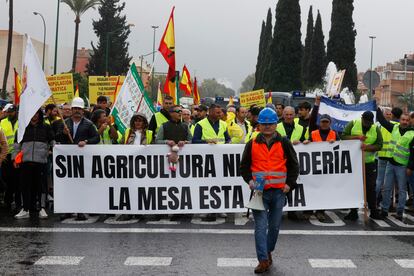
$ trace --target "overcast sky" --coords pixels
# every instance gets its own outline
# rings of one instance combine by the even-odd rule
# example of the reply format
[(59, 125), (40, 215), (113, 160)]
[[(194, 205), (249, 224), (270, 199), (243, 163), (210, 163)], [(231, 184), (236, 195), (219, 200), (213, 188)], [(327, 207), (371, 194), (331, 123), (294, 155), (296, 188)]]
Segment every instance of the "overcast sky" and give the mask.
[[(166, 25), (172, 6), (175, 6), (176, 55), (177, 69), (181, 70), (183, 64), (186, 63), (191, 73), (201, 79), (214, 77), (223, 80), (231, 88), (238, 89), (243, 79), (249, 74), (254, 72), (257, 59), (261, 22), (265, 19), (269, 6), (272, 10), (273, 16), (277, 1), (273, 0), (125, 0), (127, 20), (135, 25), (130, 36), (130, 54), (135, 57), (152, 52), (153, 36), (151, 25), (159, 25), (156, 35), (156, 49)], [(355, 27), (357, 31), (356, 46), (357, 53), (356, 62), (359, 71), (364, 71), (370, 67), (370, 44), (369, 35), (377, 36), (374, 48), (374, 66), (395, 60), (412, 51), (414, 42), (412, 31), (412, 12), (414, 8), (414, 0), (356, 0), (354, 14)], [(33, 10), (44, 14), (47, 25), (47, 44), (54, 45), (57, 0), (14, 0), (15, 5), (14, 22), (14, 31), (22, 33), (27, 33), (40, 41), (43, 35), (43, 30), (40, 18), (32, 14)], [(332, 0), (300, 0), (302, 23), (302, 42), (306, 34), (306, 22), (309, 6), (313, 4), (315, 20), (317, 8), (321, 11), (325, 40), (328, 41)], [(61, 4), (59, 45), (66, 48), (61, 48), (59, 55), (71, 56), (70, 48), (73, 44), (74, 34), (74, 15), (65, 4)], [(97, 40), (92, 28), (92, 20), (100, 18), (97, 10), (92, 10), (82, 15), (80, 28), (79, 47), (90, 47), (90, 42)], [(0, 29), (8, 29), (8, 12), (6, 0), (0, 0)], [(160, 54), (155, 63), (157, 71), (166, 71), (166, 64)], [(153, 59), (148, 57), (149, 62)]]

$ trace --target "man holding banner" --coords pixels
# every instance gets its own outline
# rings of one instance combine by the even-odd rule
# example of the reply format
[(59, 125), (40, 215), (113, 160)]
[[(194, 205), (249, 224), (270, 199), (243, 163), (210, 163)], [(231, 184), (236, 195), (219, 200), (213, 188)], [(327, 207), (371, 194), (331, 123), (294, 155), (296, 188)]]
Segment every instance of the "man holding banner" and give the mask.
[[(374, 123), (374, 114), (370, 111), (365, 111), (362, 115), (361, 119), (349, 122), (345, 128), (343, 134), (342, 139), (347, 140), (359, 140), (362, 142), (361, 147), (364, 153), (365, 169), (365, 189), (366, 197), (370, 211), (370, 217), (374, 219), (380, 219), (381, 217), (377, 209), (376, 196), (376, 176), (377, 178), (375, 159), (375, 153), (381, 149), (383, 145), (383, 141), (381, 131)], [(357, 209), (351, 209), (350, 213), (344, 217), (349, 220), (357, 220), (358, 216)]]
[(241, 174), (245, 182), (249, 184), (250, 187), (253, 191), (262, 178), (264, 183), (263, 196), (263, 200), (264, 210), (257, 210), (253, 209), (253, 213), (255, 224), (255, 240), (257, 256), (259, 263), (253, 272), (258, 273), (266, 272), (272, 264), (272, 253), (275, 248), (282, 218), (282, 210), (286, 202), (286, 198), (285, 194), (294, 189), (299, 173), (299, 166), (296, 153), (290, 141), (276, 132), (276, 128), (278, 120), (276, 112), (270, 108), (265, 108), (260, 112), (258, 121), (260, 134), (254, 139), (247, 143), (243, 153), (240, 168)]

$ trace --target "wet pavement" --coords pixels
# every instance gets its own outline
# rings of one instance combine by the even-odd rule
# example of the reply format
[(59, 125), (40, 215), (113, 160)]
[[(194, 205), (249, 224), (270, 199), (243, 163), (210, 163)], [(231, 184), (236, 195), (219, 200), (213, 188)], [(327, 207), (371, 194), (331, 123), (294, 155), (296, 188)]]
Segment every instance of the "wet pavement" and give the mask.
[[(45, 220), (35, 218), (18, 220), (0, 210), (0, 275), (253, 275), (253, 269), (256, 264), (253, 231), (253, 222), (245, 217), (230, 214), (227, 218), (208, 219), (200, 216), (141, 217), (129, 222), (117, 222), (115, 217), (101, 216), (88, 216), (88, 221), (82, 222), (70, 219), (61, 222), (56, 214)], [(294, 221), (284, 218), (282, 229), (274, 256), (274, 267), (265, 275), (414, 275), (414, 214), (408, 211), (403, 223), (392, 217), (382, 221), (365, 220), (362, 214), (357, 222), (350, 222), (343, 220), (345, 213), (341, 211), (327, 212), (328, 218), (324, 223), (313, 217)]]

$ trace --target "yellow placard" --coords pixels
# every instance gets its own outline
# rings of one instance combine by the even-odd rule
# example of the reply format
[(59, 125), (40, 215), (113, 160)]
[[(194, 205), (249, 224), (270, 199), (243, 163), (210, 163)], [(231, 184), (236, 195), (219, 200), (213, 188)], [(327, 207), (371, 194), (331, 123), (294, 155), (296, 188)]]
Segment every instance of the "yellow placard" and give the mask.
[[(57, 104), (69, 103), (72, 101), (74, 92), (73, 83), (73, 77), (72, 73), (69, 73), (65, 74), (60, 74), (49, 76), (46, 77), (47, 81), (52, 92), (55, 100)], [(49, 98), (45, 105), (51, 103), (53, 103), (52, 98)]]
[(239, 97), (240, 103), (240, 105), (244, 107), (249, 107), (254, 104), (258, 105), (259, 106), (264, 107), (266, 106), (265, 93), (264, 89), (260, 89), (262, 90), (258, 90), (242, 93), (240, 93), (240, 99)]
[[(115, 97), (115, 93), (114, 93), (118, 80), (118, 76), (112, 76), (108, 77), (100, 76), (89, 76), (88, 83), (89, 81), (89, 97), (90, 103), (96, 104), (98, 96), (105, 96), (109, 98), (110, 102), (114, 103)], [(117, 92), (118, 93), (125, 79), (125, 76), (120, 76), (118, 85)]]

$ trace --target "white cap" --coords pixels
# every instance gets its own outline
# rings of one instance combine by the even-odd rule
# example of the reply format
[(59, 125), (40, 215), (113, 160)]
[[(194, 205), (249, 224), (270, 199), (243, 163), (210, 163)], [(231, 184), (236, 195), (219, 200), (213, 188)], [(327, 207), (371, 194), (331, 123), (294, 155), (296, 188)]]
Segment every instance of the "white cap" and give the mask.
[(82, 110), (85, 106), (84, 101), (83, 99), (79, 97), (74, 97), (76, 98), (73, 98), (71, 106), (72, 108), (76, 107), (78, 108), (82, 108)]
[(13, 106), (13, 104), (9, 103), (7, 103), (4, 107), (2, 111), (5, 112), (7, 112), (9, 108)]

